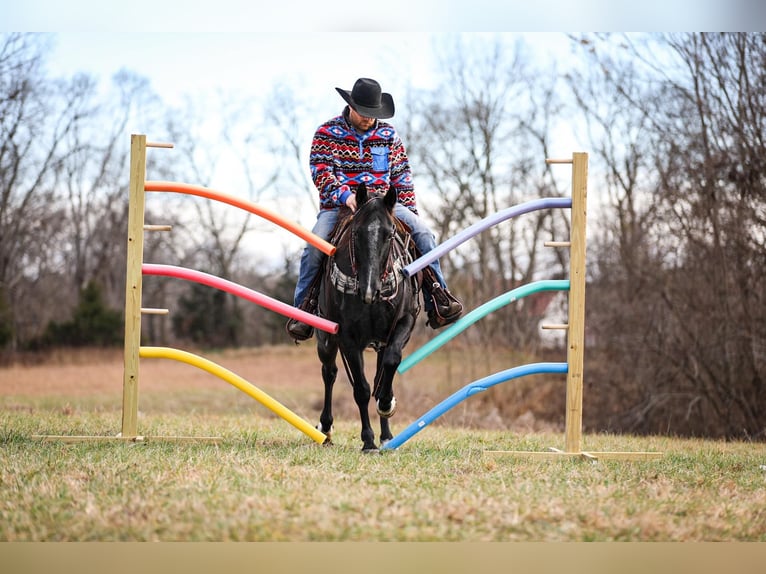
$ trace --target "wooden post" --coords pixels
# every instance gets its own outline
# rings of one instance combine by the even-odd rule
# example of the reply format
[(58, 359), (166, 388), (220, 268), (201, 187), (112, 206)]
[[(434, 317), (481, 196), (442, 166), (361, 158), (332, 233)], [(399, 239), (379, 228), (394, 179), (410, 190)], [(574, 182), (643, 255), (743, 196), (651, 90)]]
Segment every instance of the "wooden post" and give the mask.
[(166, 314), (167, 309), (141, 308), (142, 292), (142, 274), (144, 230), (168, 230), (171, 226), (144, 226), (145, 210), (146, 164), (146, 149), (150, 147), (172, 148), (174, 144), (146, 142), (146, 135), (131, 134), (131, 155), (130, 164), (127, 249), (127, 265), (125, 311), (125, 322), (122, 432), (115, 436), (101, 436), (51, 435), (34, 437), (49, 441), (61, 441), (73, 443), (95, 441), (143, 442), (149, 440), (184, 442), (220, 442), (222, 437), (183, 437), (173, 436), (149, 437), (138, 435), (137, 429), (139, 368), (141, 328), (141, 313)]
[(142, 273), (144, 234), (145, 190), (146, 170), (146, 136), (133, 134), (131, 138), (131, 147), (128, 232), (127, 241), (127, 264), (125, 306), (124, 375), (123, 386), (122, 438), (132, 438), (137, 436), (138, 391), (139, 373), (139, 353), (141, 329)]
[(568, 361), (566, 404), (566, 426), (565, 449), (568, 453), (581, 453), (584, 354), (585, 296), (586, 218), (587, 196), (588, 153), (573, 153), (570, 255), (570, 280), (568, 322)]
[[(575, 152), (570, 160), (545, 159), (547, 164), (572, 164), (572, 189), (570, 251), (570, 279), (568, 321), (568, 325), (544, 325), (543, 328), (554, 329), (567, 329), (567, 378), (565, 427), (565, 451), (552, 447), (547, 452), (486, 450), (486, 454), (542, 458), (578, 457), (590, 460), (608, 459), (617, 460), (653, 460), (663, 457), (662, 452), (606, 452), (582, 451), (582, 421), (585, 324), (585, 281), (588, 154), (583, 152)], [(549, 246), (564, 246), (564, 242), (549, 242)]]

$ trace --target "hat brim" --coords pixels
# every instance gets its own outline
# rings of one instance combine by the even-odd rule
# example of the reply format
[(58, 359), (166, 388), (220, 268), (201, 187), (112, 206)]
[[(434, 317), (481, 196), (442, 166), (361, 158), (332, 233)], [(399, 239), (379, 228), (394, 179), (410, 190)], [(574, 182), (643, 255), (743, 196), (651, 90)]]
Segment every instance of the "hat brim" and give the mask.
[(390, 93), (381, 93), (381, 106), (374, 108), (366, 107), (354, 102), (350, 91), (341, 89), (336, 87), (336, 90), (346, 102), (350, 106), (358, 113), (366, 117), (370, 117), (378, 119), (387, 119), (394, 116), (395, 110), (393, 99)]

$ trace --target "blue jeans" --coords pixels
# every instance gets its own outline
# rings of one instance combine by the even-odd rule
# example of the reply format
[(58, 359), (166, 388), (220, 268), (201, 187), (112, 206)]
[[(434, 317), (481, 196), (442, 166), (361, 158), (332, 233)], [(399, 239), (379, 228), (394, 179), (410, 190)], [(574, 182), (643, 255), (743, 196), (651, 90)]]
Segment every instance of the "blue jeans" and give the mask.
[[(325, 255), (312, 245), (307, 244), (301, 256), (299, 275), (294, 296), (294, 306), (298, 307), (304, 300), (311, 284), (319, 271), (323, 262)], [(397, 202), (394, 208), (394, 215), (410, 228), (413, 241), (420, 252), (424, 254), (436, 247), (435, 236), (419, 217), (410, 210)], [(338, 218), (338, 209), (320, 210), (312, 232), (327, 241), (335, 226)], [(438, 259), (429, 265), (434, 272), (440, 285), (446, 289), (446, 285)], [(426, 313), (434, 307), (430, 297), (424, 297), (424, 304)], [(431, 286), (424, 286), (425, 290)]]

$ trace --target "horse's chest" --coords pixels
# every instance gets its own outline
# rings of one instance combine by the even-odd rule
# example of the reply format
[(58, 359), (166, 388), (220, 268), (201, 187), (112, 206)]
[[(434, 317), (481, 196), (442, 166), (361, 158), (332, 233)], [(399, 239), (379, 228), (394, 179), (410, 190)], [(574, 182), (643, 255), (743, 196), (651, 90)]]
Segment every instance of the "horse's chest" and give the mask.
[(369, 305), (355, 305), (341, 306), (340, 318), (341, 331), (348, 337), (368, 344), (375, 341), (384, 342), (389, 338), (394, 322), (394, 315), (392, 307), (386, 303), (377, 303)]

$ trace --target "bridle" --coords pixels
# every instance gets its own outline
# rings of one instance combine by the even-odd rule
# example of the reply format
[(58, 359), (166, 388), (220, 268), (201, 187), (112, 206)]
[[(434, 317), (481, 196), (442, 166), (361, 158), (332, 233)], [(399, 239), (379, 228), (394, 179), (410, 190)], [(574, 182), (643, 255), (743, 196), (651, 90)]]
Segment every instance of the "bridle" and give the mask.
[[(410, 262), (404, 260), (408, 257), (409, 233), (403, 241), (396, 232), (396, 222), (392, 220), (390, 233), (388, 251), (380, 278), (381, 284), (378, 297), (383, 301), (390, 301), (398, 295), (400, 285), (405, 280), (401, 270)], [(350, 219), (349, 255), (351, 275), (345, 273), (338, 267), (333, 256), (330, 274), (330, 278), (334, 287), (339, 291), (345, 294), (357, 294), (359, 287), (357, 257), (355, 250), (358, 226), (354, 226), (354, 219), (359, 218), (374, 201), (381, 201), (377, 198), (373, 198), (364, 203)]]

